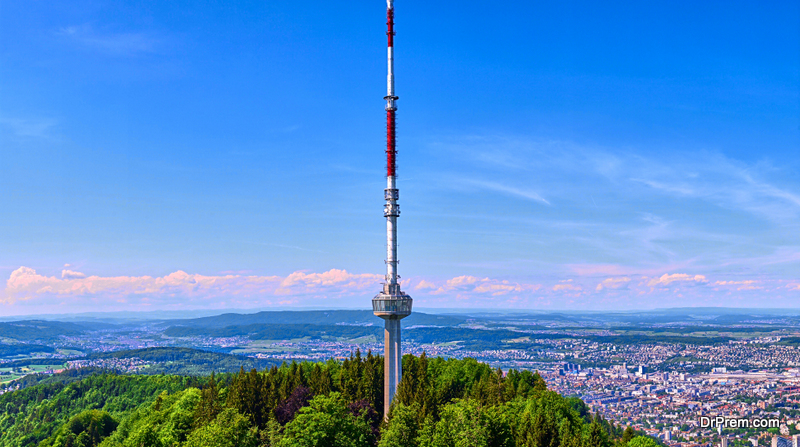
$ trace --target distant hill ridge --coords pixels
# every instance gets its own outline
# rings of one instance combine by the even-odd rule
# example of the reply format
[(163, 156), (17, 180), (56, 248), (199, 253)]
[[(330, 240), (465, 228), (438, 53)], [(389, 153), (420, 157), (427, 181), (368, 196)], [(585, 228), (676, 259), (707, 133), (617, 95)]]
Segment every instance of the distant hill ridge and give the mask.
[(22, 321), (4, 322), (0, 323), (0, 337), (11, 338), (22, 341), (39, 340), (44, 340), (56, 338), (62, 335), (70, 336), (83, 334), (87, 328), (79, 324), (55, 321), (35, 320), (20, 320)]
[(164, 331), (164, 335), (171, 337), (190, 337), (194, 336), (227, 337), (247, 337), (254, 340), (283, 340), (298, 339), (309, 337), (316, 339), (324, 336), (350, 338), (358, 338), (371, 335), (380, 337), (383, 327), (373, 326), (299, 324), (250, 324), (248, 325), (240, 325), (220, 327), (210, 326), (170, 326)]
[(207, 375), (213, 372), (237, 372), (242, 366), (247, 370), (254, 368), (261, 370), (282, 364), (282, 360), (263, 359), (183, 347), (154, 347), (148, 348), (97, 353), (58, 360), (50, 358), (18, 360), (0, 363), (0, 367), (14, 367), (32, 365), (47, 365), (60, 362), (79, 360), (121, 359), (136, 358), (141, 360), (162, 364), (142, 370), (143, 373), (155, 374)]
[[(245, 326), (255, 324), (280, 324), (284, 325), (295, 324), (320, 325), (355, 324), (367, 324), (371, 323), (375, 326), (382, 327), (382, 321), (369, 310), (321, 310), (317, 311), (266, 311), (250, 314), (230, 313), (214, 316), (189, 319), (182, 319), (164, 320), (169, 326), (212, 327)], [(405, 327), (417, 325), (455, 326), (465, 322), (466, 318), (449, 315), (437, 315), (416, 312), (401, 321)]]

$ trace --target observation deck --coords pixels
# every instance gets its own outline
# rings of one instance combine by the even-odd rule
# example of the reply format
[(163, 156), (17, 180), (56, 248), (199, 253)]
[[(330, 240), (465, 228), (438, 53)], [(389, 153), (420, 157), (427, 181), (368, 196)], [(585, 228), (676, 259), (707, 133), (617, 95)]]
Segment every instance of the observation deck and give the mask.
[(413, 300), (410, 296), (398, 290), (396, 294), (388, 294), (384, 292), (379, 293), (372, 299), (373, 312), (375, 315), (386, 320), (398, 320), (406, 317), (411, 313)]

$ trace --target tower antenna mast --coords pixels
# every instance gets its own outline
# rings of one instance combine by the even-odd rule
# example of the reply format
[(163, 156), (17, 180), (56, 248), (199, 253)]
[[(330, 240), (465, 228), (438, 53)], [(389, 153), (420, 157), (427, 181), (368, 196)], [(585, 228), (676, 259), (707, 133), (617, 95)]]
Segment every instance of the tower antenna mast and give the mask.
[(387, 123), (387, 142), (386, 147), (387, 165), (384, 213), (387, 229), (387, 245), (386, 274), (383, 289), (372, 300), (374, 314), (385, 320), (384, 385), (384, 418), (388, 417), (389, 410), (397, 387), (401, 379), (402, 367), (401, 334), (400, 320), (410, 315), (413, 301), (410, 296), (401, 291), (398, 272), (397, 243), (397, 220), (400, 214), (399, 205), (399, 192), (396, 181), (396, 116), (398, 95), (396, 96), (394, 86), (394, 13), (393, 0), (387, 0), (388, 71), (387, 78), (387, 94), (384, 98)]

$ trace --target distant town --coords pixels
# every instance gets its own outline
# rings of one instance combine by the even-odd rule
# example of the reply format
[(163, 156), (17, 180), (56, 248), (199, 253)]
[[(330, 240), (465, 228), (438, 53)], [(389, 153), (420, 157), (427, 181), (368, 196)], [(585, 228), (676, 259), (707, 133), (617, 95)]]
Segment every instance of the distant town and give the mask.
[[(800, 428), (800, 323), (796, 316), (726, 316), (722, 325), (719, 317), (674, 315), (661, 322), (647, 322), (648, 316), (546, 315), (436, 315), (423, 313), (412, 316), (403, 331), (405, 354), (463, 358), (470, 357), (506, 371), (510, 369), (539, 371), (551, 390), (581, 399), (594, 411), (620, 426), (632, 426), (672, 446), (760, 446), (797, 445)], [(162, 320), (99, 322), (29, 320), (0, 323), (6, 355), (0, 369), (1, 393), (19, 389), (23, 378), (40, 377), (83, 368), (96, 368), (128, 374), (149, 374), (169, 364), (173, 371), (182, 371), (179, 358), (144, 357), (135, 350), (172, 348), (214, 353), (234, 360), (222, 366), (211, 361), (208, 367), (219, 372), (234, 372), (241, 366), (234, 359), (250, 359), (256, 365), (349, 358), (356, 352), (382, 354), (380, 322), (366, 312), (321, 312), (311, 313), (231, 315), (188, 320)]]

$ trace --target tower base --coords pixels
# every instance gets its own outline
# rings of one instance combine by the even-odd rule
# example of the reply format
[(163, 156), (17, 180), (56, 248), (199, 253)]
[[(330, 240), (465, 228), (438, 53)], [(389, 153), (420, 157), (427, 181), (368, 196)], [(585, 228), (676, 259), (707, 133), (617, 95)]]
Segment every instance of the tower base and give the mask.
[(413, 301), (411, 297), (400, 291), (398, 286), (396, 294), (381, 292), (372, 299), (374, 314), (385, 320), (384, 339), (385, 343), (384, 358), (384, 418), (388, 418), (388, 414), (397, 388), (401, 380), (402, 372), (401, 327), (400, 320), (411, 313)]
[(402, 374), (401, 326), (399, 317), (385, 320), (385, 327), (384, 336), (385, 340), (384, 363), (384, 372), (385, 376), (384, 385), (384, 418), (388, 418), (389, 410)]

